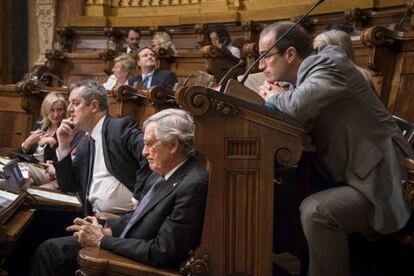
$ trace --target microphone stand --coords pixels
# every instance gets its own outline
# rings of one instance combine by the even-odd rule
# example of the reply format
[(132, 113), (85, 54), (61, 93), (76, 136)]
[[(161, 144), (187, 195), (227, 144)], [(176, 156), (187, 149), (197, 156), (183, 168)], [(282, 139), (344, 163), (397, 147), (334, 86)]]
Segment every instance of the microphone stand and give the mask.
[(45, 77), (50, 77), (58, 81), (62, 84), (62, 88), (66, 88), (67, 90), (68, 86), (65, 81), (55, 75), (51, 73), (45, 72), (47, 73), (43, 73), (40, 78), (40, 81), (43, 81)]
[(220, 92), (224, 92), (225, 87), (224, 82), (225, 84), (228, 80), (239, 67), (245, 64), (245, 61), (242, 59), (240, 59), (238, 63), (230, 68), (227, 72), (222, 78), (218, 84), (220, 88)]
[(244, 84), (249, 74), (254, 67), (256, 65), (274, 48), (275, 48), (282, 39), (288, 34), (311, 12), (325, 0), (318, 0), (310, 9), (295, 22), (295, 24), (290, 27), (287, 31), (280, 36), (272, 46), (259, 56), (259, 57), (248, 69), (243, 76), (240, 82), (240, 84)]

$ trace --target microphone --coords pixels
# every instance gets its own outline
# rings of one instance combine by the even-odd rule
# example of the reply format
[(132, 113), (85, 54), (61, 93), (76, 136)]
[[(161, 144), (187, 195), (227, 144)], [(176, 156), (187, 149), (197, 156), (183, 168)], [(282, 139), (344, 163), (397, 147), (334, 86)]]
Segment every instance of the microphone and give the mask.
[(15, 152), (4, 148), (4, 146), (0, 146), (0, 151), (10, 154), (13, 154), (20, 157), (26, 161), (27, 162), (37, 164), (41, 162), (35, 158), (31, 155), (28, 155)]
[(218, 84), (220, 88), (219, 92), (224, 92), (225, 86), (224, 84), (227, 82), (230, 77), (234, 74), (237, 69), (245, 64), (245, 60), (244, 59), (240, 59), (238, 63), (230, 68), (227, 72), (222, 78)]
[(60, 78), (57, 76), (51, 73), (45, 72), (47, 73), (43, 73), (40, 78), (40, 81), (43, 81), (45, 77), (50, 77), (58, 81), (62, 84), (62, 88), (66, 88), (67, 90), (68, 86), (65, 81)]
[(245, 82), (248, 76), (251, 71), (271, 50), (276, 47), (281, 40), (288, 34), (311, 12), (325, 0), (317, 0), (311, 8), (296, 21), (294, 25), (293, 25), (284, 33), (280, 36), (272, 46), (259, 56), (259, 57), (247, 70), (243, 76), (240, 82), (242, 85)]

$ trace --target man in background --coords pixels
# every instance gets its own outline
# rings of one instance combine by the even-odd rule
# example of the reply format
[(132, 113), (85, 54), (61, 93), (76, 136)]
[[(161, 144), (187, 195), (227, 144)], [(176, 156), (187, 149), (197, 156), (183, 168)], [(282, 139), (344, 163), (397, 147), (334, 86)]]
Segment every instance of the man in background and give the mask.
[(141, 36), (141, 33), (139, 29), (133, 28), (129, 28), (131, 29), (128, 29), (126, 38), (125, 39), (126, 46), (120, 49), (120, 52), (125, 53), (132, 53), (136, 52), (139, 48)]
[(137, 53), (137, 64), (141, 70), (141, 75), (135, 77), (131, 77), (128, 81), (128, 85), (134, 86), (134, 83), (138, 83), (142, 85), (147, 89), (155, 85), (163, 87), (170, 90), (174, 89), (174, 85), (177, 83), (177, 79), (176, 75), (172, 72), (164, 70), (160, 70), (156, 69), (156, 60), (157, 56), (154, 50), (147, 47), (145, 47), (140, 49)]

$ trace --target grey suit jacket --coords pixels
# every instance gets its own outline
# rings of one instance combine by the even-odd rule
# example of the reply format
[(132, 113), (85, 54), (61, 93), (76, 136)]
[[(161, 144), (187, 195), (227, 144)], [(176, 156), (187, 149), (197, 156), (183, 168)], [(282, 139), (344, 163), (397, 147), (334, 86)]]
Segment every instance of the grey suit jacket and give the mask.
[(370, 200), (374, 207), (368, 218), (372, 227), (379, 232), (384, 233), (396, 231), (404, 226), (410, 215), (410, 209), (402, 196), (401, 181), (405, 175), (402, 164), (404, 158), (413, 155), (412, 149), (391, 116), (360, 72), (336, 46), (323, 46), (317, 49), (318, 53), (305, 59), (299, 68), (296, 89), (275, 95), (268, 100), (278, 109), (301, 121), (313, 121), (313, 140), (316, 146), (316, 153), (318, 158), (326, 168), (335, 181), (346, 183), (357, 189)]
[[(200, 241), (207, 193), (208, 174), (206, 170), (195, 157), (191, 157), (167, 180), (161, 183), (161, 187), (140, 213), (133, 226), (126, 234), (125, 239), (118, 238), (132, 216), (132, 212), (114, 220), (110, 220), (106, 222), (111, 229), (113, 237), (105, 236), (101, 242), (101, 247), (128, 258), (147, 264), (155, 266), (178, 266), (188, 255), (189, 250), (196, 248)], [(154, 172), (147, 180), (147, 191), (158, 176)]]

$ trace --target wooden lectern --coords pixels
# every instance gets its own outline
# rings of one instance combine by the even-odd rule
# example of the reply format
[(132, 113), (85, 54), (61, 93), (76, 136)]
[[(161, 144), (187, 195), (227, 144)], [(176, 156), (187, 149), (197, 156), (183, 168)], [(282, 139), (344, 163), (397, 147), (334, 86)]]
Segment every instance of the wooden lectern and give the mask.
[(275, 161), (284, 166), (290, 166), (296, 164), (300, 158), (302, 152), (305, 133), (300, 124), (283, 114), (201, 86), (194, 86), (190, 88), (182, 88), (178, 96), (178, 104), (195, 116), (195, 138), (197, 150), (211, 163), (211, 170), (206, 210), (201, 244), (195, 251), (193, 260), (189, 261), (187, 270), (204, 268), (207, 275), (272, 275), (273, 204), (274, 186), (274, 165)]
[(284, 166), (290, 166), (297, 163), (302, 153), (305, 132), (299, 123), (276, 111), (202, 86), (181, 87), (176, 94), (176, 101), (184, 109), (190, 112), (195, 117), (195, 143), (201, 158), (205, 160), (210, 172), (209, 186), (203, 231), (200, 245), (181, 266), (179, 270), (165, 270), (161, 268), (154, 268), (127, 260), (105, 250), (94, 248), (82, 248), (78, 255), (78, 262), (81, 267), (77, 275), (212, 275), (216, 276), (229, 275), (252, 275), (263, 276), (272, 275), (272, 261), (274, 173), (274, 161)]

